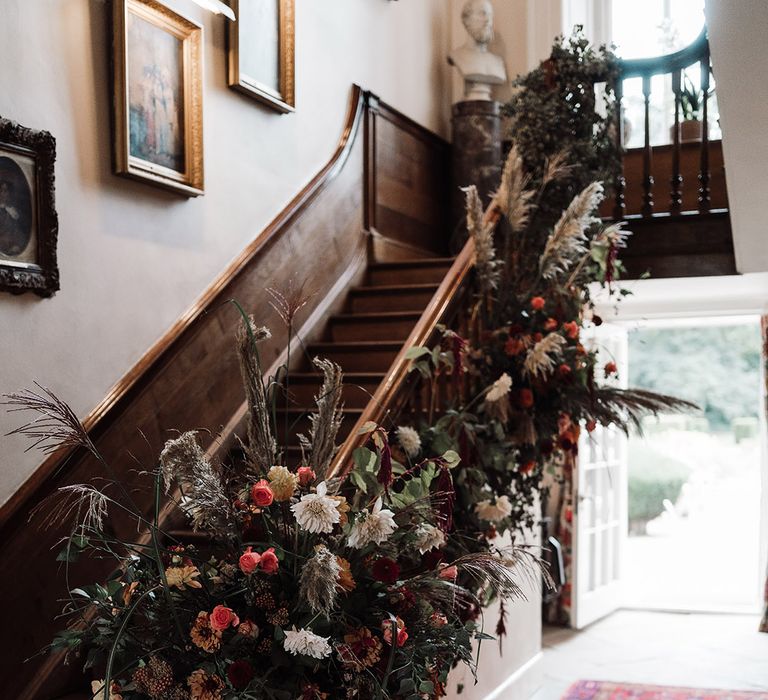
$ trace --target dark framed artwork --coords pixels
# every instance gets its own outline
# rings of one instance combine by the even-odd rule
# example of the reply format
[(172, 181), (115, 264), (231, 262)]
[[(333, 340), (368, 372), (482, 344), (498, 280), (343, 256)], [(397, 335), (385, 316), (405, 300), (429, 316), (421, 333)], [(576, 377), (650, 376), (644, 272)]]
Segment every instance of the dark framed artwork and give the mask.
[(148, 182), (191, 196), (203, 195), (203, 186), (202, 27), (153, 0), (113, 0), (115, 169), (118, 174)]
[(0, 290), (14, 293), (33, 292), (43, 297), (51, 297), (59, 288), (59, 276), (56, 253), (58, 229), (58, 219), (55, 207), (55, 190), (54, 169), (56, 146), (54, 137), (48, 132), (29, 129), (9, 120), (0, 118)]
[(295, 0), (229, 0), (237, 20), (229, 23), (228, 36), (229, 45), (228, 80), (230, 86), (283, 113), (295, 111)]

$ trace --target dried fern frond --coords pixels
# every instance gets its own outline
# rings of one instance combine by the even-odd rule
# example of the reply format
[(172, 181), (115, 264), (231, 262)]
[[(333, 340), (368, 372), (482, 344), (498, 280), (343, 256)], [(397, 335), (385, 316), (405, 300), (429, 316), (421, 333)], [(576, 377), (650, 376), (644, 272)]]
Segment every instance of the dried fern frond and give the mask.
[(160, 464), (167, 493), (174, 480), (180, 487), (182, 492), (181, 507), (191, 519), (194, 529), (226, 526), (231, 521), (233, 513), (223, 480), (211, 464), (198, 442), (194, 431), (189, 431), (177, 438), (167, 442), (160, 456)]
[(515, 145), (510, 150), (503, 169), (499, 187), (494, 196), (494, 200), (497, 206), (502, 210), (514, 232), (522, 232), (528, 221), (532, 206), (531, 200), (535, 193), (527, 189), (531, 178), (526, 173), (522, 157)]
[(603, 198), (603, 185), (598, 182), (593, 182), (574, 198), (555, 225), (547, 241), (539, 262), (540, 275), (545, 279), (551, 279), (567, 271), (587, 252), (586, 243), (586, 231), (597, 219), (593, 214)]
[(62, 524), (74, 516), (73, 530), (83, 530), (101, 531), (108, 512), (108, 504), (111, 499), (102, 492), (89, 484), (74, 484), (62, 487), (39, 503), (31, 512), (29, 520), (39, 514), (43, 514), (40, 525), (41, 529), (48, 529)]
[(29, 390), (4, 395), (6, 400), (0, 403), (10, 407), (7, 412), (29, 412), (37, 414), (36, 418), (8, 433), (8, 435), (22, 435), (33, 441), (26, 451), (37, 448), (47, 455), (63, 447), (86, 447), (95, 457), (101, 459), (86, 430), (69, 405), (57, 397), (53, 392), (35, 382), (40, 392)]
[(238, 328), (236, 339), (243, 383), (248, 405), (248, 415), (246, 457), (251, 467), (258, 473), (264, 472), (275, 464), (277, 444), (272, 432), (269, 407), (258, 351), (258, 344), (272, 336), (266, 327), (256, 327), (253, 317), (249, 316), (247, 326), (245, 323)]
[(323, 372), (324, 379), (320, 392), (315, 398), (317, 410), (308, 417), (311, 423), (309, 439), (311, 444), (310, 463), (317, 475), (318, 480), (322, 480), (336, 451), (335, 441), (342, 421), (342, 405), (343, 374), (340, 366), (331, 361), (319, 358), (314, 358), (312, 363)]
[(465, 204), (468, 235), (474, 240), (475, 254), (475, 268), (479, 287), (481, 292), (485, 293), (497, 288), (501, 272), (500, 268), (502, 263), (496, 257), (493, 236), (494, 226), (484, 222), (484, 213), (481, 201), (476, 187), (473, 185), (462, 190), (465, 194)]
[(647, 415), (657, 415), (663, 412), (678, 412), (690, 410), (699, 410), (698, 406), (691, 402), (671, 396), (640, 389), (624, 389), (608, 386), (600, 386), (595, 388), (589, 404), (586, 409), (592, 419), (602, 425), (615, 425), (628, 434), (631, 427), (642, 433), (642, 418)]
[(524, 370), (527, 375), (533, 378), (541, 378), (551, 373), (554, 369), (555, 364), (561, 356), (563, 348), (566, 343), (566, 339), (558, 333), (552, 332), (534, 345), (528, 352), (524, 361)]
[(337, 584), (340, 572), (340, 566), (335, 555), (323, 545), (319, 545), (316, 549), (315, 553), (303, 566), (300, 578), (299, 596), (308, 606), (313, 613), (322, 613), (328, 616), (335, 605), (337, 594)]

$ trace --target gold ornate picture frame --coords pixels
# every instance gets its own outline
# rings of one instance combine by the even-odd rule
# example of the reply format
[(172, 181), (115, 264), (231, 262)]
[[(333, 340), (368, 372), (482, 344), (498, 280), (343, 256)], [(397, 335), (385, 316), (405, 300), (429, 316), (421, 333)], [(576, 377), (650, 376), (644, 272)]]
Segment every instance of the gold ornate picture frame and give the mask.
[(231, 87), (256, 99), (282, 113), (293, 112), (295, 107), (295, 0), (228, 0), (237, 18), (228, 25), (228, 82)]
[(113, 0), (114, 125), (115, 169), (117, 174), (148, 182), (190, 196), (204, 194), (202, 76), (203, 29), (200, 25), (176, 13), (155, 0)]

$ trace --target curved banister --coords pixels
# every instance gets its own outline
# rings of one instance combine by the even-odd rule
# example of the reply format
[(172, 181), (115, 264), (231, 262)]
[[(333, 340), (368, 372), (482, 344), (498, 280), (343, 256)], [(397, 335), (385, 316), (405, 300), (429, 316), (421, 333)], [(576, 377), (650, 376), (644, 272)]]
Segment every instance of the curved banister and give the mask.
[(675, 70), (681, 70), (700, 60), (708, 53), (708, 42), (706, 25), (696, 39), (687, 46), (675, 52), (653, 57), (634, 59), (620, 59), (619, 64), (620, 73), (624, 79), (643, 76), (670, 73)]
[(474, 264), (475, 250), (473, 239), (470, 238), (454, 261), (424, 312), (402, 347), (379, 387), (363, 411), (348, 437), (335, 456), (329, 471), (329, 475), (346, 475), (352, 467), (352, 456), (355, 449), (363, 444), (367, 437), (359, 435), (359, 431), (368, 421), (380, 424), (393, 406), (408, 376), (411, 362), (407, 355), (408, 350), (412, 347), (426, 344), (434, 334), (436, 327), (444, 317), (462, 288)]

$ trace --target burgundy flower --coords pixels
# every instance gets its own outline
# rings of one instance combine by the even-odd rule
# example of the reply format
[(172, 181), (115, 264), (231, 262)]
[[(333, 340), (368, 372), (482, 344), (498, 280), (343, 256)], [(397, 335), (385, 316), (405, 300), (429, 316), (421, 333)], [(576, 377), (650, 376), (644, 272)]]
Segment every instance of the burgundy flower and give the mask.
[(246, 660), (242, 659), (234, 662), (227, 668), (227, 677), (234, 688), (238, 690), (242, 690), (246, 688), (255, 675), (255, 672), (251, 664)]
[(373, 564), (372, 573), (375, 579), (387, 584), (394, 584), (398, 579), (400, 572), (400, 567), (395, 561), (387, 557), (381, 557)]

